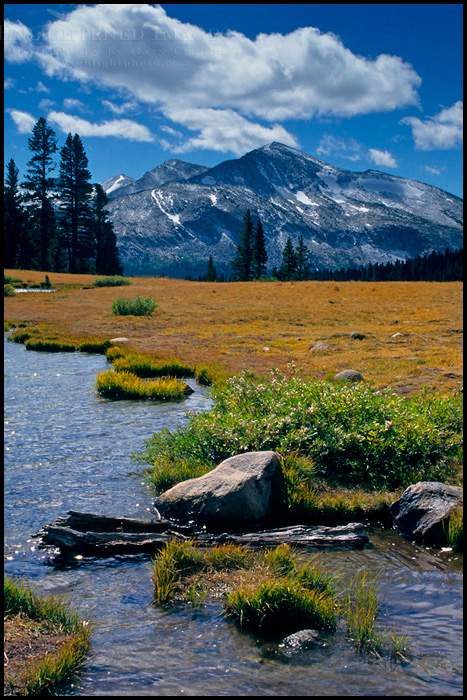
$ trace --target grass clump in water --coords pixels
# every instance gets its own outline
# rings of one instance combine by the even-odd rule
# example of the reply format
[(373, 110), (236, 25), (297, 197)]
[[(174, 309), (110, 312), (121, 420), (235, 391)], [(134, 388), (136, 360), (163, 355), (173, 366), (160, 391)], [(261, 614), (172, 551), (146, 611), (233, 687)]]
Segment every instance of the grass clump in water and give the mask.
[(301, 629), (311, 628), (323, 630), (334, 630), (337, 622), (337, 610), (333, 597), (314, 588), (308, 589), (304, 588), (298, 580), (289, 577), (278, 580), (268, 580), (253, 588), (246, 587), (235, 591), (228, 596), (225, 608), (226, 614), (237, 622), (241, 629), (266, 637), (281, 638)]
[(279, 640), (288, 635), (303, 629), (311, 628), (328, 633), (336, 633), (340, 620), (347, 621), (347, 637), (359, 651), (377, 656), (387, 654), (396, 661), (407, 660), (408, 639), (394, 630), (390, 634), (376, 624), (380, 606), (377, 591), (377, 580), (370, 580), (366, 572), (358, 572), (354, 579), (346, 584), (342, 576), (327, 571), (319, 565), (317, 554), (301, 565), (296, 553), (289, 545), (283, 544), (267, 551), (254, 551), (232, 544), (225, 544), (209, 547), (197, 547), (193, 541), (172, 540), (164, 546), (151, 562), (151, 570), (154, 589), (154, 603), (162, 605), (183, 601), (198, 604), (203, 602), (208, 594), (217, 596), (220, 590), (224, 598), (224, 614), (243, 631), (265, 638)]
[(167, 604), (176, 599), (190, 599), (193, 603), (193, 591), (197, 591), (204, 597), (203, 586), (200, 585), (199, 574), (207, 574), (221, 570), (228, 570), (249, 569), (254, 561), (253, 554), (244, 548), (227, 543), (215, 547), (203, 549), (196, 547), (192, 541), (182, 541), (174, 539), (161, 550), (152, 561), (152, 578), (154, 586), (154, 601), (159, 604)]
[(141, 399), (164, 400), (173, 400), (181, 398), (192, 391), (186, 384), (175, 379), (170, 378), (151, 381), (145, 381), (130, 372), (119, 372), (111, 370), (106, 370), (97, 376), (95, 385), (99, 394), (105, 398), (118, 399)]
[(89, 645), (92, 628), (88, 621), (82, 621), (61, 598), (43, 597), (36, 595), (25, 582), (4, 576), (4, 625), (5, 647), (5, 670), (4, 691), (6, 695), (12, 694), (25, 696), (51, 694), (54, 686), (64, 681), (82, 665)]
[(123, 298), (115, 300), (112, 305), (112, 315), (124, 315), (147, 316), (151, 315), (157, 307), (157, 302), (151, 298), (144, 298), (137, 296), (133, 299), (127, 299)]

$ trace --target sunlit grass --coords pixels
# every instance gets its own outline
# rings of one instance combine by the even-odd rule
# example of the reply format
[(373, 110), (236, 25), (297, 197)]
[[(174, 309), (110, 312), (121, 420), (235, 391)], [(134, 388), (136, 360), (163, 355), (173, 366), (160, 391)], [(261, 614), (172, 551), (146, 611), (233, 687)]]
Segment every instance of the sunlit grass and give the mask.
[(106, 370), (98, 375), (95, 383), (98, 393), (105, 398), (116, 399), (141, 399), (164, 400), (173, 400), (181, 398), (192, 391), (186, 384), (176, 379), (169, 378), (152, 381), (145, 381), (141, 379), (134, 374), (124, 371), (119, 372), (111, 370)]

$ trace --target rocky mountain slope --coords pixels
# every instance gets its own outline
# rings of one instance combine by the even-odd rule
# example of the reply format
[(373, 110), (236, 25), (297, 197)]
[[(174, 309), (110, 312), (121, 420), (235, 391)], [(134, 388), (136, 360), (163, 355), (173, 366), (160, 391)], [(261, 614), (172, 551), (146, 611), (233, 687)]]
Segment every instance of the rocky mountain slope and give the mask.
[(302, 235), (311, 254), (313, 267), (355, 265), (386, 261), (462, 245), (463, 201), (455, 196), (429, 185), (373, 170), (353, 172), (337, 168), (288, 146), (274, 142), (234, 160), (225, 161), (211, 168), (175, 160), (167, 161), (136, 180), (120, 175), (101, 183), (110, 198), (109, 211), (112, 218), (125, 268), (133, 273), (177, 272), (181, 276), (196, 269), (204, 269), (210, 254), (218, 268), (227, 270), (238, 245), (242, 219), (247, 209), (262, 221), (267, 243), (268, 267), (280, 264), (283, 247), (289, 234), (294, 242)]

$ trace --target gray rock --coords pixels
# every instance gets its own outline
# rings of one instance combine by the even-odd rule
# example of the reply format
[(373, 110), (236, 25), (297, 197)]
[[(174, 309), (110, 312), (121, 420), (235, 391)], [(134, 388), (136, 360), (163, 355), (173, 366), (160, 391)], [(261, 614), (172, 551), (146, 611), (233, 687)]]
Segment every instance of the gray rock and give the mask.
[(206, 524), (212, 529), (222, 528), (228, 530), (242, 529), (246, 526), (257, 526), (270, 520), (273, 515), (278, 515), (282, 508), (282, 493), (283, 479), (280, 456), (272, 451), (246, 453), (231, 457), (220, 464), (212, 471), (200, 477), (181, 482), (159, 496), (155, 504), (164, 516), (184, 521), (191, 519)]
[(280, 642), (279, 647), (286, 650), (297, 651), (305, 651), (309, 649), (315, 648), (318, 646), (322, 646), (319, 633), (315, 630), (311, 629), (305, 629), (289, 635)]
[(345, 370), (340, 372), (335, 375), (334, 379), (339, 381), (343, 381), (360, 382), (365, 380), (361, 373), (355, 370)]
[(408, 487), (403, 493), (400, 499), (392, 503), (390, 508), (394, 524), (399, 531), (406, 537), (424, 544), (442, 546), (448, 543), (445, 530), (449, 516), (454, 509), (463, 503), (463, 488), (444, 484), (437, 482), (419, 482)]
[(328, 344), (320, 341), (314, 344), (315, 345), (310, 346), (309, 350), (312, 352), (317, 352), (324, 351), (332, 347)]
[(365, 334), (358, 332), (355, 331), (350, 334), (350, 338), (356, 340), (354, 339), (360, 340), (364, 339), (366, 336)]

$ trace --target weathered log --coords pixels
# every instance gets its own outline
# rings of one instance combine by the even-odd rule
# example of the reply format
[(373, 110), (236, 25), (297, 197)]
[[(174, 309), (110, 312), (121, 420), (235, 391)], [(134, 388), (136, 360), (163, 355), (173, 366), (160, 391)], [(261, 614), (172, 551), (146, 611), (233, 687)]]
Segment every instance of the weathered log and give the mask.
[(172, 521), (164, 519), (157, 513), (156, 519), (150, 520), (139, 520), (127, 517), (104, 516), (88, 513), (84, 513), (71, 510), (67, 512), (68, 518), (58, 518), (54, 524), (71, 528), (78, 531), (109, 532), (164, 532), (168, 529), (176, 529), (183, 533), (189, 533), (193, 531), (189, 526), (177, 526)]
[(371, 541), (364, 532), (362, 523), (351, 523), (347, 525), (334, 527), (326, 526), (304, 526), (300, 525), (274, 529), (266, 531), (241, 534), (237, 535), (223, 534), (217, 537), (211, 537), (211, 541), (224, 542), (255, 547), (274, 547), (284, 543), (297, 547), (326, 548), (339, 547), (362, 548)]
[(361, 523), (356, 523), (335, 527), (319, 526), (293, 526), (258, 532), (214, 535), (205, 531), (196, 531), (187, 526), (180, 526), (168, 520), (143, 521), (122, 517), (101, 516), (92, 514), (69, 511), (67, 518), (58, 518), (56, 522), (44, 526), (42, 530), (34, 536), (41, 538), (40, 548), (52, 546), (60, 549), (62, 556), (76, 556), (107, 557), (117, 554), (154, 553), (168, 542), (176, 538), (183, 539), (192, 539), (198, 546), (211, 546), (215, 544), (228, 542), (254, 548), (271, 547), (284, 543), (300, 547), (321, 548), (339, 547), (362, 548), (369, 542)]

